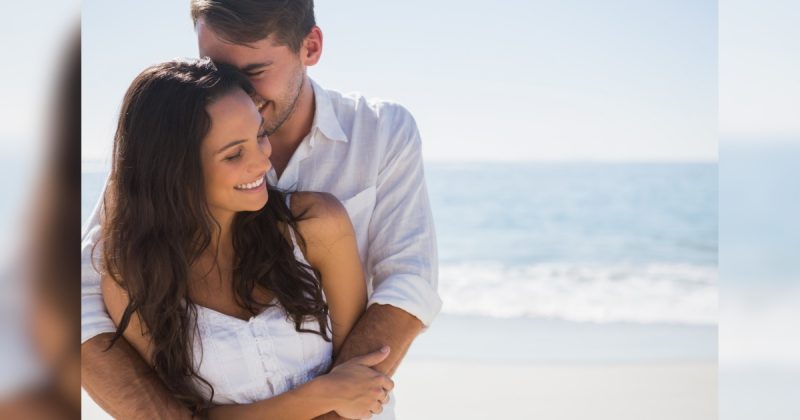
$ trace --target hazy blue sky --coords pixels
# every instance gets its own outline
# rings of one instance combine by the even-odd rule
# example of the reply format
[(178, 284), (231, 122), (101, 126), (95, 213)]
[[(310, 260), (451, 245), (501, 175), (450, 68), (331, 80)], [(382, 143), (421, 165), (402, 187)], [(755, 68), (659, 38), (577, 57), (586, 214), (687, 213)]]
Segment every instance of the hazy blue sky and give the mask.
[(740, 141), (787, 140), (800, 142), (800, 69), (800, 3), (796, 0), (764, 0), (757, 2), (749, 0), (726, 0), (720, 2), (719, 13), (720, 29), (719, 57), (720, 105), (720, 134), (723, 139), (735, 139)]
[[(325, 37), (322, 61), (308, 73), (325, 87), (399, 101), (412, 111), (422, 132), (424, 157), (431, 160), (528, 160), (549, 159), (638, 160), (716, 160), (717, 151), (717, 2), (708, 0), (520, 1), (504, 0), (491, 3), (459, 0), (386, 2), (343, 0), (316, 0), (316, 15)], [(88, 0), (83, 2), (83, 157), (107, 157), (121, 98), (130, 81), (147, 65), (179, 56), (196, 56), (195, 37), (188, 14), (188, 1), (112, 1)]]

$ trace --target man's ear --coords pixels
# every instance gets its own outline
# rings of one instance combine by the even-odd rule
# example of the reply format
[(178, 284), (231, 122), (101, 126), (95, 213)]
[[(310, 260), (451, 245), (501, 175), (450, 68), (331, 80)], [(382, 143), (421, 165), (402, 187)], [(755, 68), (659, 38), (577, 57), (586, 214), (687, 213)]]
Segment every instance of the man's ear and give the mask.
[(318, 62), (322, 54), (323, 40), (323, 35), (320, 28), (315, 25), (304, 39), (301, 48), (301, 59), (305, 66), (313, 66)]

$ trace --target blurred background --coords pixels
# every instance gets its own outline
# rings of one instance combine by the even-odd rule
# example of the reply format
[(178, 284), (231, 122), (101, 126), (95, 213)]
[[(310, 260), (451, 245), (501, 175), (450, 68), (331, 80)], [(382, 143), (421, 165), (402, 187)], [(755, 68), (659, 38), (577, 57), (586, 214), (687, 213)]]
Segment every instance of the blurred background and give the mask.
[[(316, 15), (325, 36), (323, 59), (308, 74), (326, 88), (394, 100), (410, 108), (422, 132), (426, 174), (439, 240), (442, 313), (432, 327), (418, 338), (396, 376), (399, 418), (694, 419), (796, 419), (799, 415), (800, 364), (798, 263), (798, 161), (800, 157), (799, 6), (790, 0), (768, 0), (755, 4), (741, 0), (663, 2), (648, 0), (497, 2), (491, 6), (469, 1), (383, 3), (317, 0)], [(61, 258), (69, 249), (52, 247), (63, 234), (55, 228), (78, 206), (84, 222), (96, 202), (108, 171), (111, 138), (122, 96), (130, 81), (148, 64), (197, 53), (187, 2), (91, 1), (82, 4), (82, 84), (67, 78), (79, 6), (71, 2), (10, 6), (2, 37), (5, 46), (0, 153), (2, 168), (0, 267), (0, 418), (76, 417), (75, 349), (66, 346), (78, 314), (66, 301), (77, 298), (77, 250), (73, 274)], [(66, 87), (81, 86), (81, 202), (69, 178), (50, 170), (77, 148), (61, 128), (79, 108)], [(83, 393), (83, 419), (108, 417)], [(44, 290), (70, 291), (55, 297)]]
[(763, 418), (787, 420), (800, 418), (800, 328), (800, 220), (800, 88), (800, 3), (783, 0), (770, 0), (756, 3), (739, 0), (720, 2), (719, 82), (720, 86), (720, 192), (720, 310), (719, 393), (721, 418), (737, 420)]
[(2, 65), (0, 69), (0, 165), (0, 233), (0, 388), (0, 419), (72, 419), (80, 417), (80, 356), (77, 338), (79, 331), (79, 269), (76, 241), (79, 235), (80, 160), (80, 6), (73, 1), (52, 3), (46, 6), (18, 3), (3, 6), (5, 21), (0, 28), (3, 50)]

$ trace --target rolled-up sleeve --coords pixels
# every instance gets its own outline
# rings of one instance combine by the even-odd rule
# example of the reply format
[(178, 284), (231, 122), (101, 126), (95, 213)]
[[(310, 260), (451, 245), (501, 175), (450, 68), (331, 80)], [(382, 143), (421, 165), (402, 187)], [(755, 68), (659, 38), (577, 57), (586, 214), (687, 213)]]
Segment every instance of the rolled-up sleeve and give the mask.
[(441, 309), (442, 303), (437, 291), (438, 275), (438, 260), (436, 239), (432, 214), (424, 177), (420, 136), (414, 119), (402, 106), (391, 104), (387, 122), (382, 128), (389, 138), (384, 161), (378, 174), (376, 189), (376, 203), (369, 226), (367, 268), (371, 277), (372, 292), (368, 304), (387, 304), (401, 309), (416, 317), (428, 328)]
[(106, 311), (101, 289), (101, 280), (93, 262), (93, 258), (99, 261), (101, 246), (99, 245), (93, 250), (101, 235), (100, 218), (102, 198), (96, 206), (89, 220), (83, 227), (81, 242), (81, 344), (102, 333), (115, 332), (116, 328)]

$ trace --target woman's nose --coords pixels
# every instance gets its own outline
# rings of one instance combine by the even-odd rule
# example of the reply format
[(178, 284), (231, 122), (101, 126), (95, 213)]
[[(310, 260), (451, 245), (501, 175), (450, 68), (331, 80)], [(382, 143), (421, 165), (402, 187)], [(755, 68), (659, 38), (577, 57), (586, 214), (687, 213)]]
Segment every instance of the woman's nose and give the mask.
[(270, 170), (272, 166), (270, 159), (272, 150), (270, 141), (267, 136), (262, 140), (261, 149), (263, 157), (263, 161), (266, 165), (266, 171)]
[(263, 154), (268, 158), (271, 156), (272, 149), (270, 140), (269, 140), (268, 136), (265, 136), (262, 140), (261, 149)]

